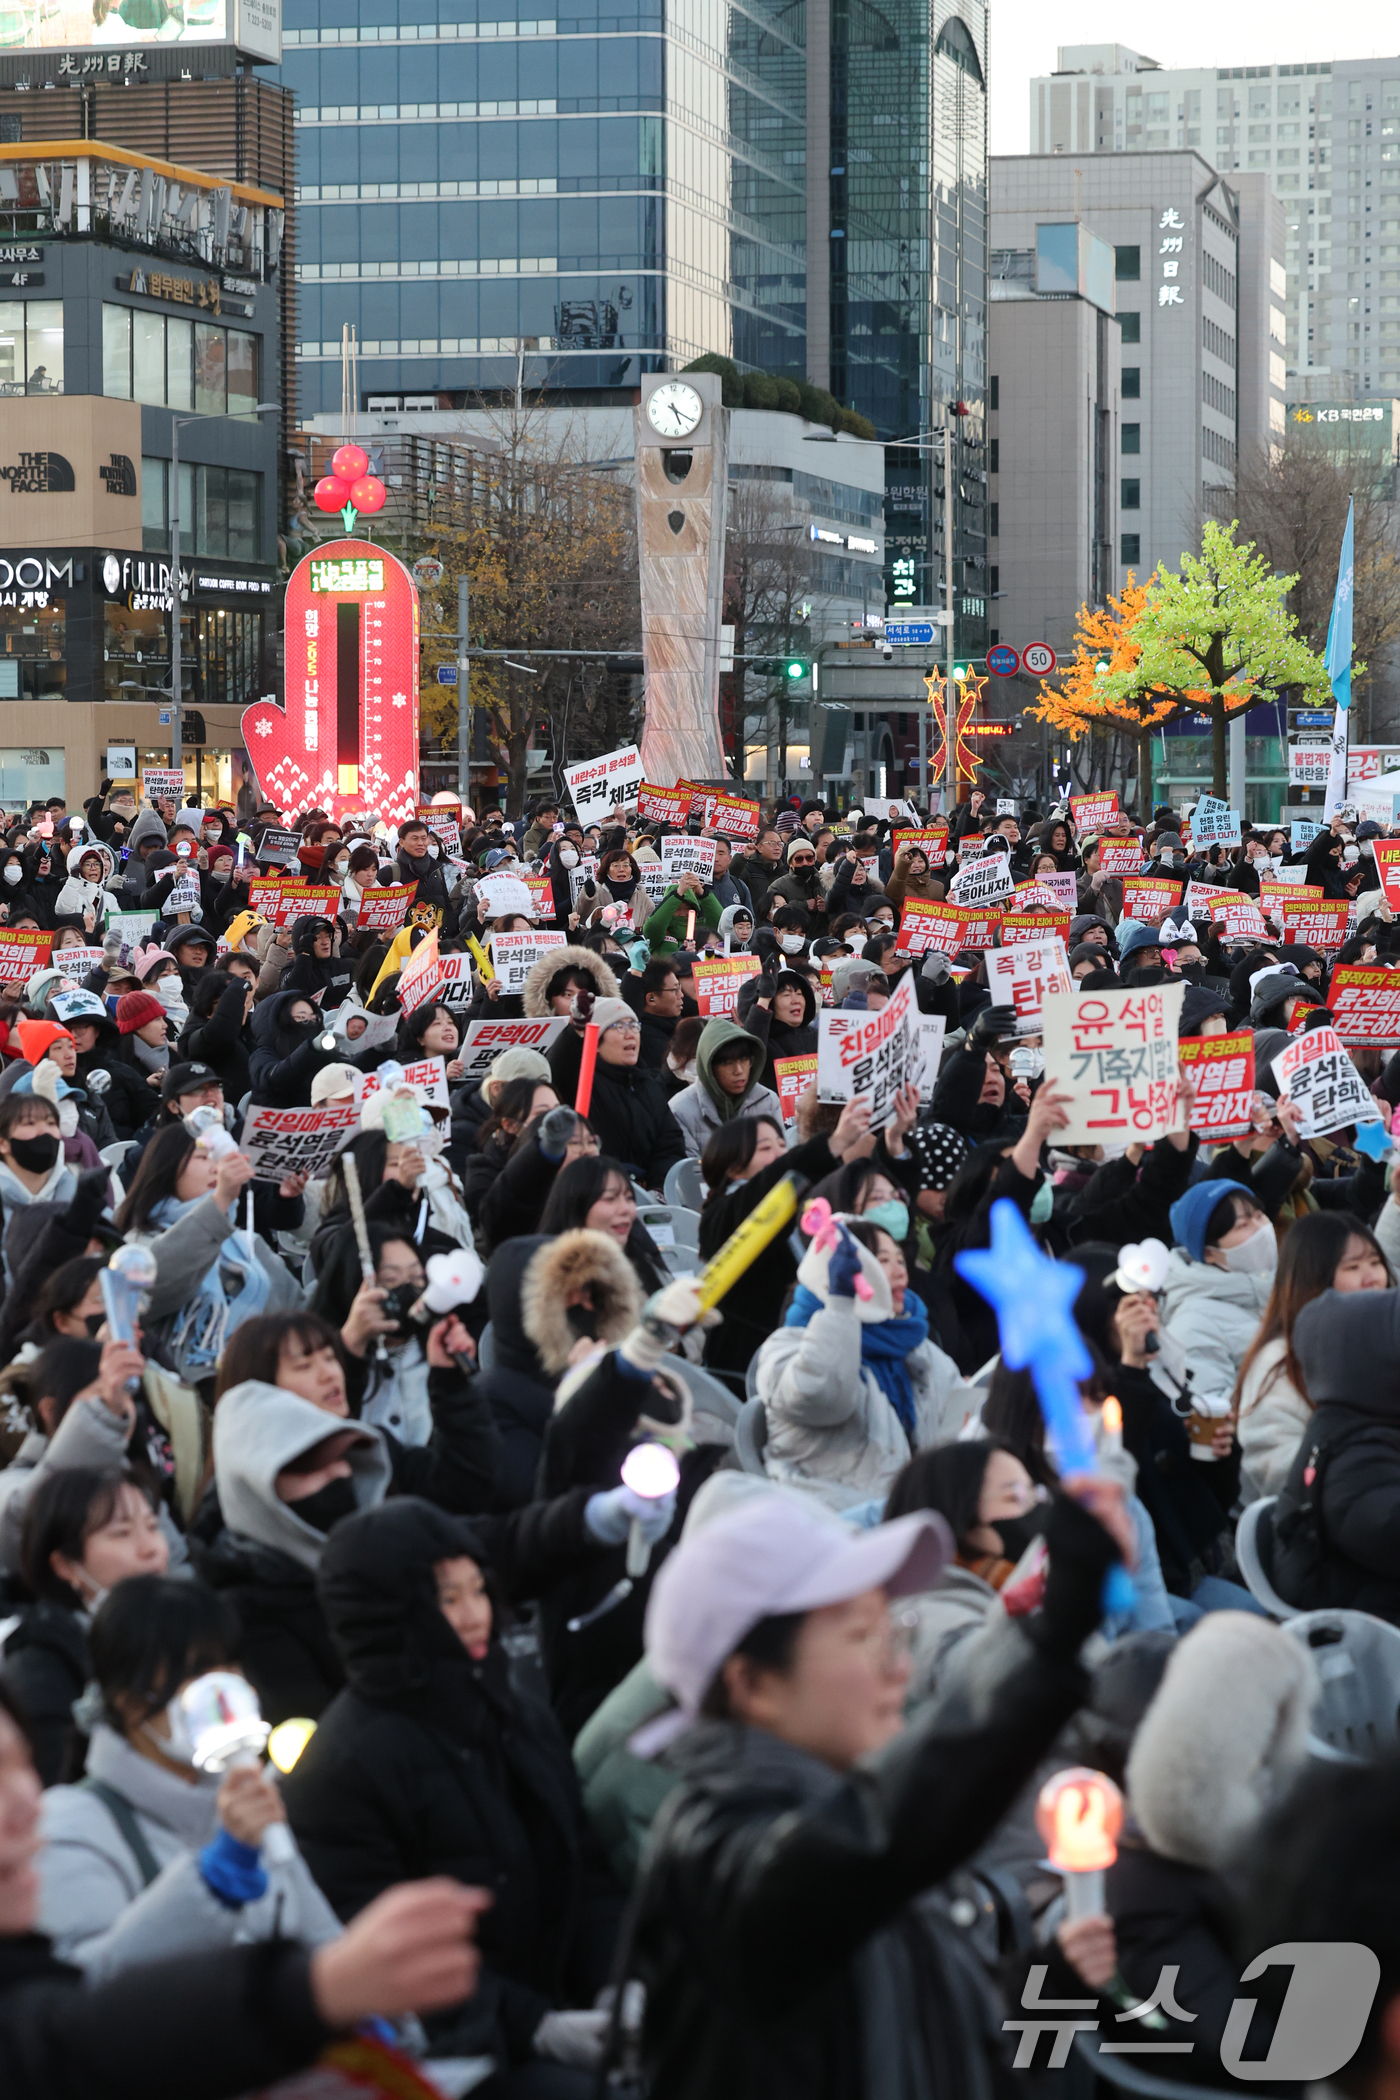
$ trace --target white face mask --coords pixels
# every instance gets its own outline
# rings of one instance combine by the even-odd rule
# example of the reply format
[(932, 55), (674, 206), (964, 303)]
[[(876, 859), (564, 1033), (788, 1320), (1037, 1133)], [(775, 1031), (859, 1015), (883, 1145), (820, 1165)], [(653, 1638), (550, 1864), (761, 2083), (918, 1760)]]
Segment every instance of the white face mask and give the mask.
[(578, 855), (572, 847), (560, 847), (558, 855), (559, 864), (566, 869), (572, 869), (577, 865)]
[(182, 979), (177, 975), (168, 974), (158, 980), (155, 990), (158, 998), (166, 1007), (184, 1005), (184, 991)]
[(1217, 1249), (1227, 1269), (1232, 1273), (1261, 1275), (1273, 1273), (1277, 1267), (1278, 1251), (1276, 1235), (1271, 1225), (1263, 1221), (1249, 1239), (1232, 1247)]
[(804, 937), (795, 933), (781, 935), (780, 943), (782, 950), (786, 953), (793, 954), (800, 953), (805, 944)]
[(3, 879), (7, 884), (16, 885), (23, 880), (23, 870), (21, 866), (12, 864), (5, 867), (3, 871)]

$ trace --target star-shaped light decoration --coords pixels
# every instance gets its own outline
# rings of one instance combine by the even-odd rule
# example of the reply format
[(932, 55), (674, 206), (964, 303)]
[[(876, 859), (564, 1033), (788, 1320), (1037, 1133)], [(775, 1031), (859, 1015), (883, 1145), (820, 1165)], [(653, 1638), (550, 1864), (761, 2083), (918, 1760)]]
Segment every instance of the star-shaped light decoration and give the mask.
[(1393, 1139), (1383, 1119), (1375, 1118), (1358, 1125), (1352, 1148), (1357, 1152), (1379, 1161), (1392, 1151)]
[(1011, 1370), (1029, 1367), (1060, 1474), (1096, 1471), (1094, 1442), (1077, 1387), (1094, 1369), (1090, 1352), (1073, 1318), (1072, 1308), (1084, 1283), (1083, 1269), (1042, 1255), (1016, 1203), (1002, 1197), (991, 1206), (991, 1249), (963, 1251), (954, 1257), (955, 1268), (991, 1304), (997, 1315), (1002, 1358)]

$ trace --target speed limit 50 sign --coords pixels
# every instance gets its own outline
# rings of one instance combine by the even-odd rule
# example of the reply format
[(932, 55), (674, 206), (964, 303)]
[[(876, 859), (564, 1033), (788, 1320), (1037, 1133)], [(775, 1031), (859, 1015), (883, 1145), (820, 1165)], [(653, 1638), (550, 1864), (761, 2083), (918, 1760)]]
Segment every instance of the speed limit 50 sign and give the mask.
[(1055, 669), (1057, 660), (1055, 651), (1046, 643), (1031, 643), (1021, 653), (1021, 662), (1024, 670), (1037, 677), (1047, 676)]

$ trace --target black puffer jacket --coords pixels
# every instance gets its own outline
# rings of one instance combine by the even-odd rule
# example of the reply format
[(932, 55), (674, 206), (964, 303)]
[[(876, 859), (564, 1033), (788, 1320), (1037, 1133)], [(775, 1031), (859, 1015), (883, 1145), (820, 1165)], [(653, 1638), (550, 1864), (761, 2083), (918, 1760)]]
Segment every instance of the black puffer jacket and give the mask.
[[(320, 1007), (323, 1013), (333, 1012), (349, 994), (353, 975), (352, 958), (335, 953), (334, 945), (338, 929), (330, 919), (304, 915), (295, 921), (293, 931), (293, 960), (283, 977), (280, 990), (298, 992), (308, 997), (321, 993)], [(318, 958), (313, 950), (316, 938), (319, 933), (330, 934), (333, 950), (326, 959)]]
[(483, 1660), (473, 1660), (444, 1617), (435, 1597), (434, 1563), (466, 1556), (491, 1573), (491, 1544), (482, 1529), (414, 1500), (400, 1500), (350, 1518), (336, 1528), (322, 1557), (317, 1589), (347, 1679), (285, 1787), (289, 1816), (310, 1869), (336, 1910), (347, 1920), (390, 1885), (439, 1873), (491, 1892), (492, 1904), (479, 1925), (483, 1972), (471, 2001), (430, 2021), (439, 2048), (524, 2062), (543, 2014), (562, 2004), (589, 2005), (608, 1977), (622, 1902), (589, 1837), (571, 1758), (551, 1712), (512, 1684), (506, 1655), (495, 1635)]
[(244, 1020), (248, 988), (247, 979), (235, 975), (223, 991), (206, 1017), (191, 1016), (181, 1033), (177, 1049), (181, 1058), (205, 1063), (219, 1076), (226, 1103), (236, 1106), (250, 1087), (251, 1028)]
[[(588, 1119), (598, 1139), (601, 1151), (624, 1166), (647, 1189), (661, 1189), (670, 1166), (685, 1155), (685, 1139), (657, 1074), (640, 1064), (625, 1066), (608, 1064), (600, 1057), (596, 1064)], [(571, 1103), (576, 1096), (577, 1036), (569, 1029), (548, 1054), (560, 1099)], [(571, 1062), (576, 1069), (572, 1084), (567, 1072)]]
[(64, 1779), (66, 1752), (74, 1731), (72, 1708), (92, 1673), (84, 1620), (78, 1611), (49, 1600), (43, 1600), (20, 1611), (19, 1623), (6, 1637), (0, 1679), (24, 1712), (28, 1723), (36, 1768), (45, 1788)]
[(502, 1442), (496, 1473), (496, 1506), (503, 1509), (521, 1507), (533, 1498), (546, 1429), (554, 1408), (554, 1385), (522, 1323), (521, 1290), (525, 1271), (534, 1253), (547, 1243), (540, 1235), (509, 1239), (495, 1249), (487, 1269), (486, 1293), (495, 1357), (492, 1367), (480, 1372), (474, 1382), (475, 1393), (489, 1406)]
[(290, 1007), (307, 996), (303, 991), (277, 991), (255, 1008), (252, 1023), (254, 1047), (250, 1063), (251, 1104), (286, 1108), (310, 1105), (311, 1079), (324, 1065), (341, 1060), (342, 1052), (334, 1043), (328, 1051), (319, 1047), (325, 1029), (319, 1019), (309, 1028), (299, 1028), (290, 1021)]

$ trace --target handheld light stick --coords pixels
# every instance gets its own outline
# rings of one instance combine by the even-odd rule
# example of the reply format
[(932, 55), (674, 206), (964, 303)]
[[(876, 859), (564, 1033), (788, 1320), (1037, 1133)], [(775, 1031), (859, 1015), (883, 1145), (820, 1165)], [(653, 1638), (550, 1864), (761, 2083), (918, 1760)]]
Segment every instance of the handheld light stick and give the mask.
[(711, 1311), (737, 1280), (796, 1215), (800, 1192), (807, 1182), (792, 1172), (781, 1179), (708, 1261), (695, 1282), (702, 1311)]
[(1102, 1409), (1102, 1423), (1104, 1435), (1104, 1450), (1115, 1456), (1123, 1451), (1123, 1419), (1121, 1405), (1115, 1396), (1110, 1395), (1105, 1399)]
[(585, 1027), (584, 1036), (574, 1109), (579, 1116), (586, 1117), (590, 1108), (600, 1031), (596, 1023), (589, 1021)]
[[(179, 1695), (191, 1743), (191, 1760), (196, 1770), (220, 1776), (234, 1768), (257, 1768), (272, 1731), (262, 1717), (256, 1694), (246, 1679), (229, 1671), (212, 1671), (191, 1681)], [(266, 1828), (259, 1843), (271, 1865), (289, 1866), (295, 1858), (295, 1846), (286, 1822), (273, 1822)]]
[[(368, 1235), (357, 1165), (348, 1150), (341, 1157), (348, 1199), (361, 1265), (363, 1283), (371, 1287), (376, 1284), (376, 1271)], [(382, 1364), (387, 1361), (387, 1350), (383, 1334), (376, 1336), (376, 1361)]]
[[(156, 1261), (148, 1247), (127, 1244), (115, 1251), (108, 1265), (100, 1271), (98, 1279), (111, 1338), (124, 1344), (134, 1344), (140, 1294), (151, 1289), (156, 1281)], [(141, 1381), (134, 1375), (125, 1381), (127, 1391), (136, 1393)]]
[(1117, 1786), (1102, 1773), (1087, 1767), (1074, 1767), (1058, 1773), (1040, 1789), (1035, 1812), (1037, 1828), (1046, 1845), (1049, 1862), (1063, 1877), (1069, 1923), (1102, 1913), (1104, 1909), (1104, 1872), (1116, 1859), (1116, 1839), (1123, 1822), (1123, 1798)]
[[(644, 1500), (660, 1500), (675, 1492), (680, 1478), (678, 1462), (668, 1447), (655, 1442), (646, 1442), (633, 1446), (620, 1468), (623, 1484)], [(652, 1548), (642, 1532), (639, 1520), (634, 1518), (630, 1527), (626, 1558), (627, 1575), (635, 1580), (646, 1573)]]
[[(460, 1305), (472, 1302), (478, 1295), (485, 1273), (482, 1263), (472, 1249), (456, 1249), (452, 1253), (431, 1255), (426, 1265), (427, 1282), (424, 1290), (409, 1310), (408, 1319), (417, 1320), (426, 1312), (436, 1319), (449, 1315)], [(453, 1358), (465, 1376), (473, 1375), (477, 1366), (464, 1351), (452, 1351)]]
[(197, 1146), (216, 1163), (238, 1152), (239, 1148), (226, 1129), (220, 1111), (208, 1104), (192, 1110), (181, 1119), (186, 1129), (195, 1140)]

